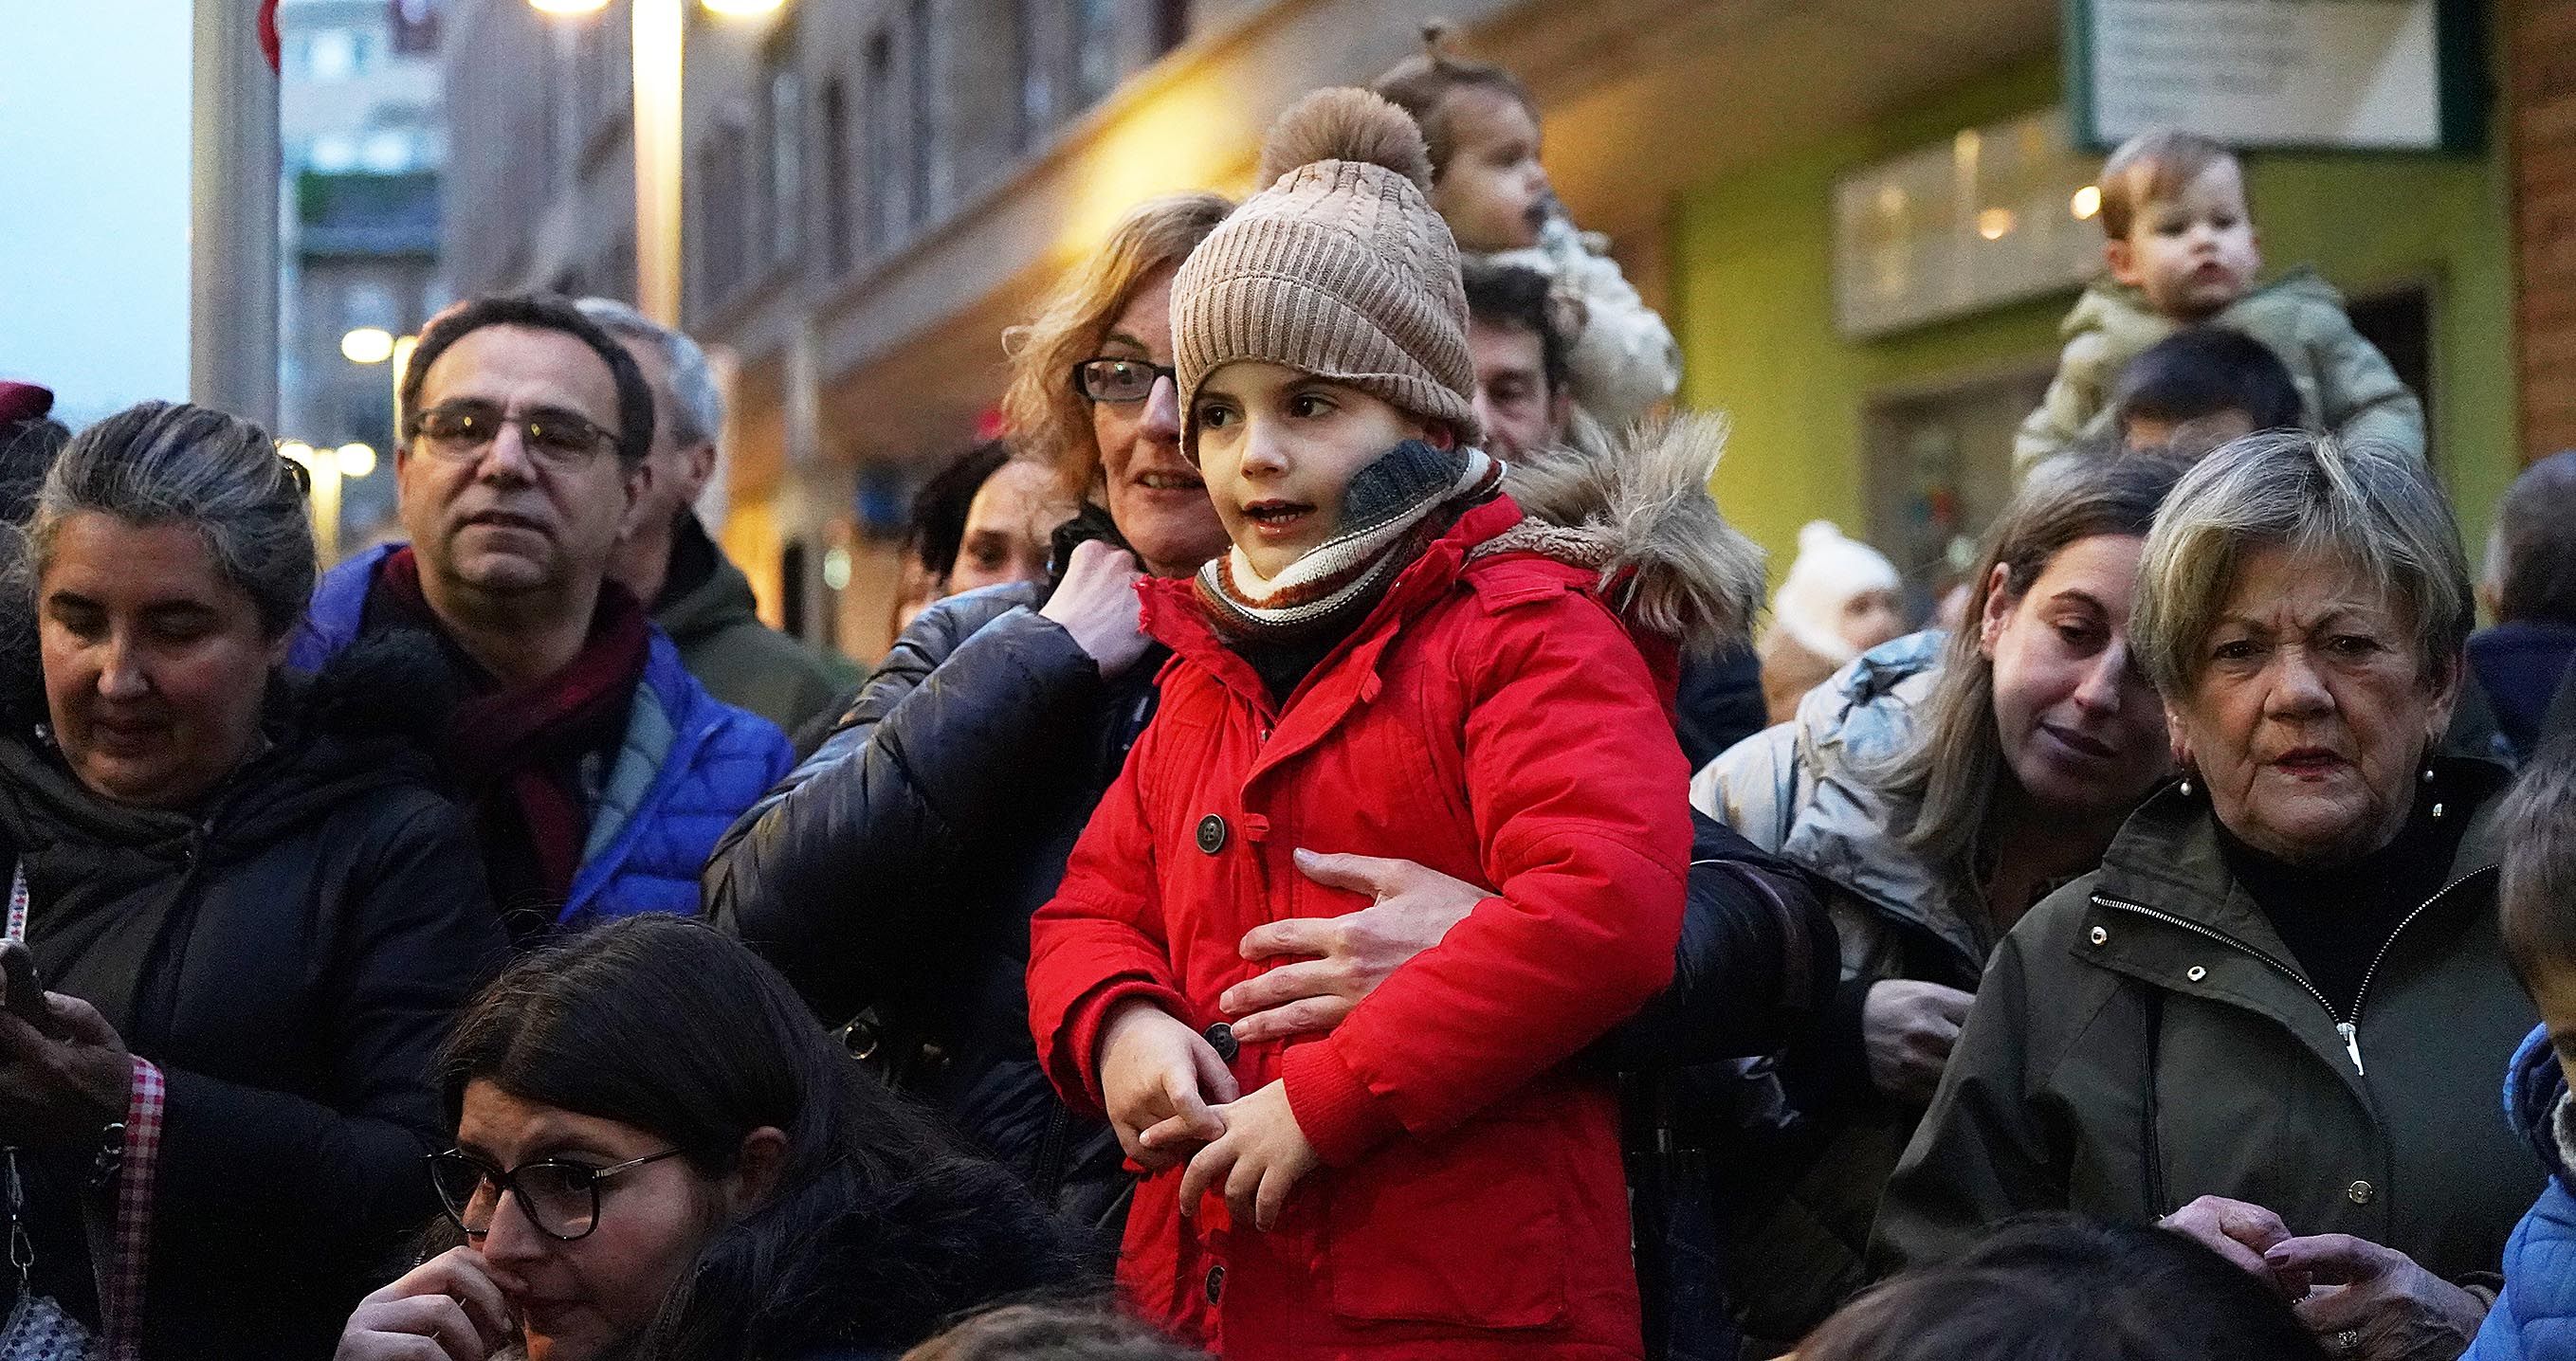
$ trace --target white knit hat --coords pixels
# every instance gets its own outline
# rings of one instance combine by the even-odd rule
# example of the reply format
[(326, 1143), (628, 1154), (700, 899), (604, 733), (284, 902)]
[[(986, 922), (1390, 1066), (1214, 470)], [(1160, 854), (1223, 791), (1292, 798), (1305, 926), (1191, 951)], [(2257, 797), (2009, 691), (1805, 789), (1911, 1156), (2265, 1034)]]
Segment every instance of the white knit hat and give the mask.
[(1799, 533), (1797, 556), (1773, 601), (1774, 625), (1810, 651), (1839, 665), (1855, 656), (1857, 650), (1841, 635), (1840, 622), (1846, 603), (1869, 590), (1897, 590), (1901, 579), (1889, 559), (1867, 544), (1844, 535), (1834, 523), (1821, 519), (1807, 523)]

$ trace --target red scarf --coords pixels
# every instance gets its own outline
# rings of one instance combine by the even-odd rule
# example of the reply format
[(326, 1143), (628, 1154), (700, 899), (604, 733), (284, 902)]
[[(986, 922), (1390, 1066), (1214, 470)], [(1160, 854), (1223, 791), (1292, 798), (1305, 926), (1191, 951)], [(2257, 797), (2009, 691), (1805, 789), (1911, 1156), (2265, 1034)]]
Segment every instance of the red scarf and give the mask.
[[(455, 712), (447, 736), (445, 759), (489, 813), (495, 798), (507, 797), (523, 828), (542, 881), (554, 904), (568, 899), (586, 838), (588, 815), (579, 773), (582, 758), (603, 747), (612, 755), (622, 737), (622, 718), (642, 677), (649, 646), (649, 625), (641, 607), (622, 586), (604, 583), (581, 651), (571, 662), (543, 680), (515, 687), (494, 687), (486, 676)], [(386, 557), (376, 580), (386, 605), (408, 622), (446, 633), (421, 589), (418, 561), (409, 546)], [(487, 828), (507, 819), (485, 818)]]

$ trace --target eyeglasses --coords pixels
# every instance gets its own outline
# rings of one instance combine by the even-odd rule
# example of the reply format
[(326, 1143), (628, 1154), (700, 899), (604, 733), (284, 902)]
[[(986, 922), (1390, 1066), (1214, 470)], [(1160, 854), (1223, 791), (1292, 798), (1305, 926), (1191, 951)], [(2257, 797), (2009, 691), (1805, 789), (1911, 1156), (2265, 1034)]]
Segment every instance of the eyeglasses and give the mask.
[(1104, 356), (1082, 361), (1072, 368), (1073, 385), (1079, 394), (1096, 403), (1129, 404), (1148, 398), (1159, 378), (1171, 378), (1177, 386), (1177, 369), (1140, 359)]
[(504, 425), (518, 425), (531, 460), (551, 469), (571, 470), (588, 464), (602, 449), (614, 446), (619, 437), (573, 412), (555, 408), (540, 408), (515, 415), (488, 401), (459, 399), (413, 413), (406, 422), (406, 436), (443, 459), (460, 462), (475, 458), (498, 437)]
[(502, 1192), (508, 1192), (539, 1231), (558, 1241), (576, 1241), (589, 1235), (598, 1225), (601, 1183), (621, 1174), (681, 1154), (677, 1148), (601, 1168), (558, 1157), (539, 1159), (505, 1170), (459, 1148), (427, 1156), (431, 1176), (448, 1216), (472, 1239), (489, 1234)]

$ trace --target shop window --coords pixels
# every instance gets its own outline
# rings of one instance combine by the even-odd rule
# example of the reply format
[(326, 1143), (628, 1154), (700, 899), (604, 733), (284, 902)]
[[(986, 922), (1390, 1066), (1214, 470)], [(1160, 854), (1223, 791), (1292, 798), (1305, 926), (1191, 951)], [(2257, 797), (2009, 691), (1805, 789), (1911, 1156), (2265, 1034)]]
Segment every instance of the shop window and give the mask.
[(764, 124), (767, 149), (764, 179), (768, 229), (764, 259), (774, 269), (791, 265), (799, 252), (804, 204), (803, 127), (803, 87), (801, 75), (795, 68), (793, 49), (778, 45), (768, 53), (767, 97)]
[(1105, 98), (1115, 83), (1114, 8), (1111, 0), (1073, 0), (1072, 84), (1077, 108), (1087, 108)]
[(907, 0), (905, 27), (909, 120), (911, 131), (907, 204), (907, 220), (917, 228), (930, 220), (939, 139), (936, 100), (937, 83), (933, 25), (930, 0)]
[(849, 155), (849, 113), (845, 83), (837, 77), (825, 81), (820, 97), (823, 217), (827, 269), (836, 275), (847, 270), (853, 262), (855, 242), (850, 210)]
[(895, 241), (902, 221), (898, 193), (900, 171), (897, 162), (897, 104), (894, 84), (891, 36), (881, 30), (867, 38), (864, 51), (862, 88), (862, 137), (864, 145), (865, 242), (871, 254), (885, 250)]
[(1011, 36), (1016, 74), (1013, 149), (1024, 152), (1033, 147), (1053, 117), (1053, 86), (1045, 50), (1043, 20), (1044, 0), (1011, 0)]
[(1868, 402), (1865, 419), (1867, 512), (1865, 524), (1841, 526), (1886, 553), (1904, 577), (1909, 619), (1922, 620), (1971, 563), (1976, 542), (2015, 489), (2011, 452), (2014, 431), (2043, 397), (2053, 373), (2047, 368), (2034, 369), (1930, 390), (1880, 396)]

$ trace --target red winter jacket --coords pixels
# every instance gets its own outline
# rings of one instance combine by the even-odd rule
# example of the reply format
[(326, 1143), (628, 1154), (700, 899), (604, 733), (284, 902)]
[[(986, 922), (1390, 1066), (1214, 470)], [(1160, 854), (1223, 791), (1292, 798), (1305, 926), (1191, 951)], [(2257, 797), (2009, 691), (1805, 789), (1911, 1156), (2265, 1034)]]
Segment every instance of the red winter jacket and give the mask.
[(1146, 585), (1146, 628), (1173, 649), (1158, 713), (1079, 842), (1058, 895), (1032, 919), (1030, 1007), (1041, 1059), (1068, 1102), (1101, 1106), (1097, 1046), (1104, 1015), (1123, 999), (1147, 996), (1195, 1028), (1219, 1021), (1218, 995), (1268, 966), (1240, 959), (1237, 943), (1257, 923), (1354, 912), (1367, 901), (1308, 881), (1291, 862), (1295, 848), (1411, 859), (1468, 882), (1500, 886), (1436, 946), (1400, 968), (1326, 1037), (1244, 1045), (1230, 1067), (1247, 1094), (1277, 1079), (1325, 1167), (1296, 1188), (1273, 1232), (1231, 1226), (1219, 1199), (1188, 1222), (1177, 1213), (1178, 1168), (1144, 1179), (1129, 1217), (1119, 1279), (1145, 1313), (1226, 1357), (1632, 1358), (1642, 1349), (1616, 1113), (1610, 1081), (1566, 1062), (1669, 981), (1689, 859), (1687, 776), (1655, 677), (1620, 622), (1590, 593), (1598, 574), (1530, 552), (1469, 552), (1522, 521), (1517, 505), (1500, 498), (1471, 511), (1398, 578), (1359, 628), (1311, 673), (1284, 707), (1206, 625), (1186, 581)]

